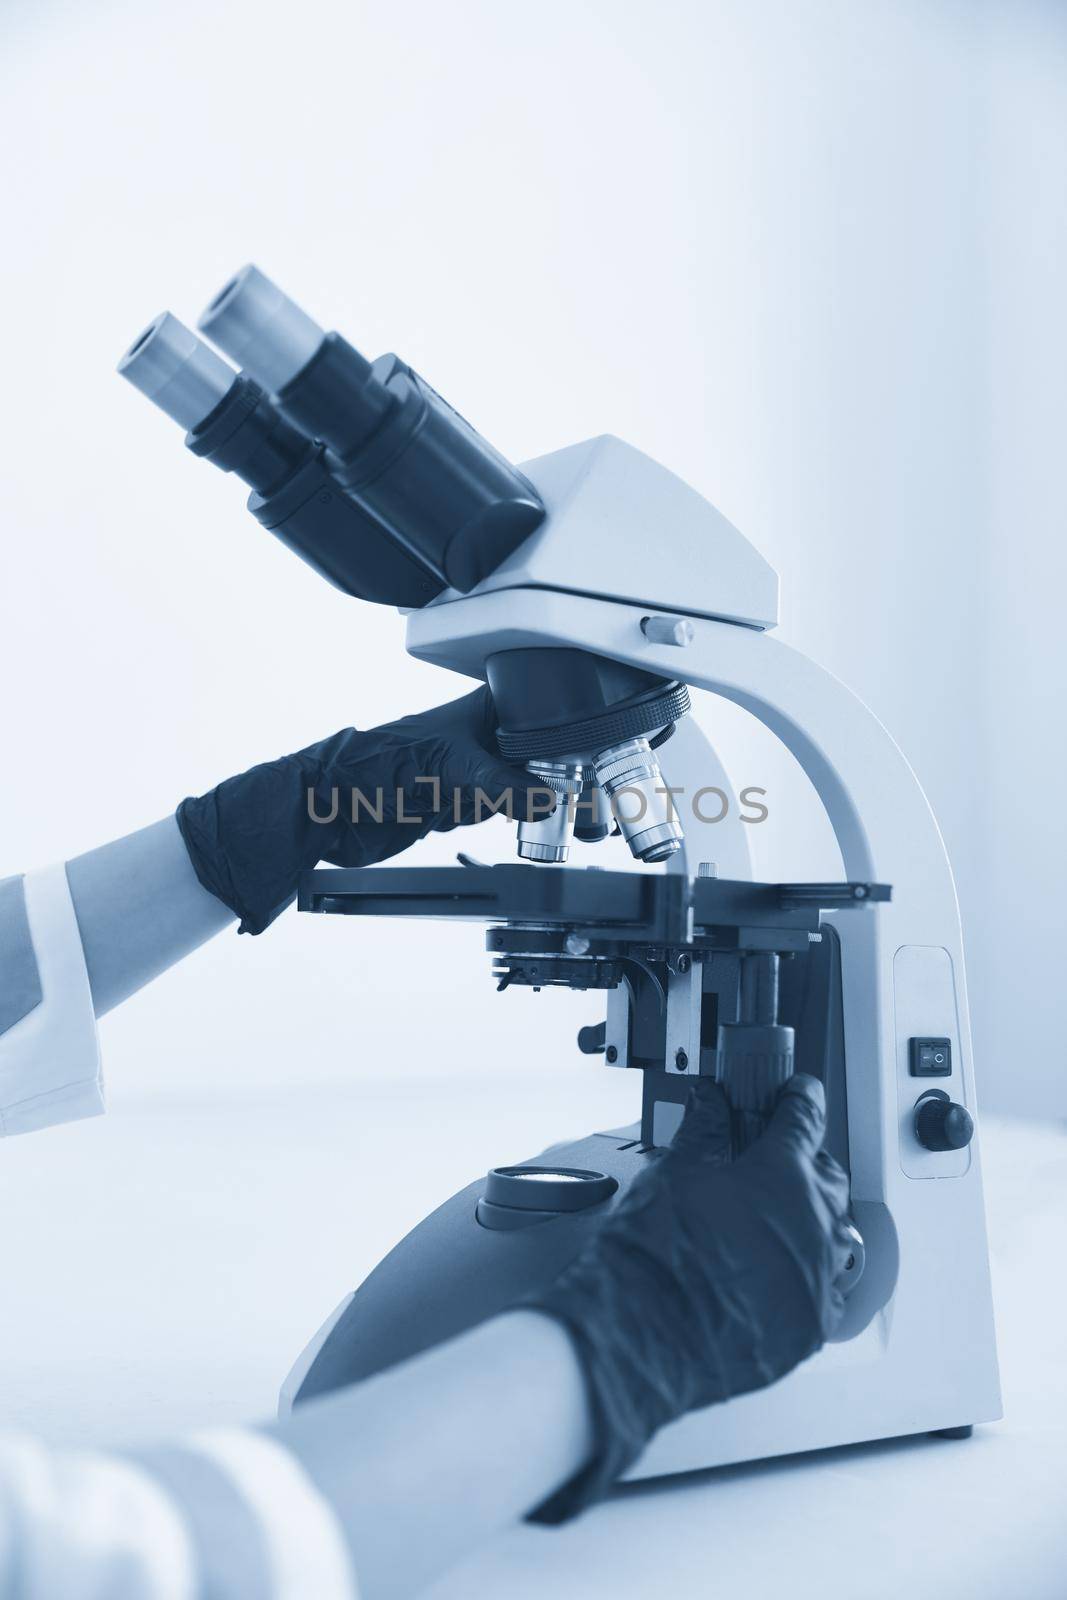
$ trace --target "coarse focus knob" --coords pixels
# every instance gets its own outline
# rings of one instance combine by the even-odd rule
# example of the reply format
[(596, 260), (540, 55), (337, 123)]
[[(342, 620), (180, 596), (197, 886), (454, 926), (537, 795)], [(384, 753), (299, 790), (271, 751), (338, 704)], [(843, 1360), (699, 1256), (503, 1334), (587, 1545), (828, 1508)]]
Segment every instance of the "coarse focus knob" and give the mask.
[(714, 1072), (730, 1106), (732, 1154), (737, 1158), (762, 1133), (773, 1111), (781, 1088), (793, 1074), (795, 1061), (795, 1036), (793, 1028), (775, 1023), (733, 1022), (719, 1024)]
[(933, 1092), (918, 1101), (915, 1112), (915, 1131), (918, 1141), (929, 1151), (940, 1152), (966, 1148), (971, 1142), (974, 1131), (973, 1119), (964, 1106), (952, 1101), (942, 1092)]

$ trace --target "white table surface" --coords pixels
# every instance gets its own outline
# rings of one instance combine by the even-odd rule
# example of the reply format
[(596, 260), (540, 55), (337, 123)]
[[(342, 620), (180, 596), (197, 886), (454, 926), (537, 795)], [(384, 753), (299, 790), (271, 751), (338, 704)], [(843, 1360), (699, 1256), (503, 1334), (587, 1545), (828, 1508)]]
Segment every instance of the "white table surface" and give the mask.
[[(5, 1400), (0, 1421), (66, 1444), (123, 1442), (270, 1413), (288, 1364), (331, 1308), (424, 1211), (491, 1164), (528, 1157), (554, 1139), (624, 1122), (634, 1113), (630, 1075), (594, 1072), (585, 1067), (532, 1079), (380, 1080), (342, 1091), (309, 1088), (260, 1098), (120, 1102), (106, 1118), (9, 1141), (0, 1147), (5, 1313), (0, 1335)], [(433, 1600), (507, 1595), (508, 1600), (611, 1600), (724, 1595), (795, 1600), (1063, 1600), (1067, 1595), (1067, 1306), (1064, 1235), (1067, 1224), (1067, 1130), (987, 1119), (982, 1129), (1006, 1417), (963, 1443), (918, 1439), (855, 1447), (633, 1486), (564, 1531), (516, 1528), (433, 1588)], [(406, 1183), (390, 1184), (390, 1165), (403, 1157)]]

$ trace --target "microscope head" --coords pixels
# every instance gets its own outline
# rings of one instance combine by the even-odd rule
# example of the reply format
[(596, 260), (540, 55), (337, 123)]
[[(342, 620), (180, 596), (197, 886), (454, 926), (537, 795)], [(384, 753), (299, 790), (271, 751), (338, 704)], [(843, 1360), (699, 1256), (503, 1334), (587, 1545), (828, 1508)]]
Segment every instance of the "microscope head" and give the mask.
[[(222, 356), (168, 312), (153, 321), (118, 364), (121, 375), (187, 431), (186, 447), (248, 483), (252, 515), (332, 583), (357, 597), (409, 611), (409, 648), (418, 655), (416, 618), (513, 588), (539, 588), (637, 602), (685, 616), (708, 615), (762, 628), (776, 621), (777, 581), (772, 570), (718, 512), (673, 474), (617, 440), (602, 437), (520, 468), (511, 465), (406, 364), (392, 353), (370, 362), (340, 335), (324, 329), (254, 266), (247, 266), (227, 282), (205, 310), (198, 326)], [(489, 681), (499, 717), (498, 743), (505, 760), (528, 767), (558, 799), (552, 816), (520, 823), (518, 849), (522, 859), (557, 864), (566, 861), (571, 838), (603, 839), (615, 821), (637, 860), (659, 862), (681, 849), (682, 834), (654, 754), (690, 707), (686, 684), (591, 651), (582, 638), (518, 648), (486, 636), (467, 663), (447, 651), (440, 663)]]
[[(448, 590), (408, 617), (407, 648), (412, 655), (489, 681), (498, 710), (500, 751), (510, 760), (525, 762), (560, 799), (552, 816), (519, 826), (519, 856), (562, 864), (572, 838), (595, 839), (606, 835), (605, 814), (611, 811), (634, 856), (645, 862), (660, 861), (680, 850), (683, 834), (659, 769), (657, 753), (690, 707), (685, 673), (694, 620), (702, 617), (752, 630), (772, 629), (778, 621), (778, 575), (750, 542), (710, 503), (668, 469), (615, 437), (602, 435), (521, 465), (547, 510), (544, 520), (513, 553), (467, 596)], [(644, 651), (678, 659), (677, 674), (640, 668)], [(619, 656), (601, 653), (617, 643)]]

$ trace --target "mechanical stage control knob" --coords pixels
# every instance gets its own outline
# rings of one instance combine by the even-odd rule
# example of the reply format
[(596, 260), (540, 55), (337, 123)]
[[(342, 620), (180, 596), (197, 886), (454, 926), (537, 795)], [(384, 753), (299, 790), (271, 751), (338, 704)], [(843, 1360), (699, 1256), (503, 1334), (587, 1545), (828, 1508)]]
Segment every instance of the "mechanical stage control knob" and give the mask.
[(928, 1150), (938, 1152), (963, 1149), (970, 1144), (974, 1131), (973, 1119), (964, 1106), (952, 1101), (944, 1092), (937, 1090), (922, 1096), (916, 1104), (914, 1123), (916, 1138)]

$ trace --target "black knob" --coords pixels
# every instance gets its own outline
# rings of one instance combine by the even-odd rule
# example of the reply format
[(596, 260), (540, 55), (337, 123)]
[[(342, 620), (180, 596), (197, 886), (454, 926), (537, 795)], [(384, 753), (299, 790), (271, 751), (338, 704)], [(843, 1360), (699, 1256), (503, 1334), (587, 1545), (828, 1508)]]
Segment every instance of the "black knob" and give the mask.
[(970, 1144), (974, 1131), (974, 1122), (966, 1108), (948, 1098), (943, 1091), (934, 1091), (918, 1100), (915, 1113), (915, 1131), (917, 1139), (927, 1150), (944, 1151), (962, 1149)]
[(585, 1026), (579, 1029), (577, 1039), (579, 1050), (586, 1054), (596, 1054), (605, 1052), (606, 1021), (597, 1024)]

